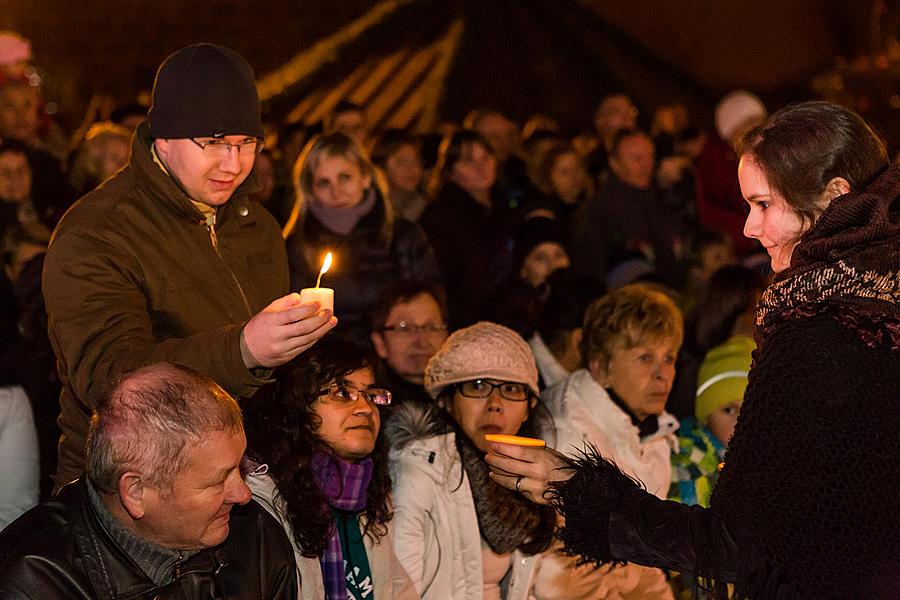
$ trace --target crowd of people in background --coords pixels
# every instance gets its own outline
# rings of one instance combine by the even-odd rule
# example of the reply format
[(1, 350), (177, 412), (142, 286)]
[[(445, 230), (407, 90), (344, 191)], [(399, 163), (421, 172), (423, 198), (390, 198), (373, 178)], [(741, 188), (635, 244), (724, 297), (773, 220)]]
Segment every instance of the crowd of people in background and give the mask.
[[(736, 141), (767, 118), (767, 109), (753, 93), (738, 90), (722, 97), (711, 124), (693, 121), (683, 105), (663, 99), (651, 114), (643, 113), (626, 93), (613, 92), (598, 101), (591, 132), (562, 131), (548, 115), (521, 124), (494, 107), (474, 107), (466, 119), (435, 132), (370, 129), (365, 107), (342, 101), (322, 123), (265, 123), (265, 147), (257, 147), (249, 200), (272, 214), (281, 230), (289, 273), (263, 269), (253, 276), (273, 278), (271, 299), (249, 298), (247, 320), (280, 293), (287, 277), (292, 291), (315, 286), (325, 252), (334, 253), (334, 264), (322, 283), (335, 290), (336, 329), (289, 361), (244, 360), (250, 370), (273, 367), (275, 382), (260, 386), (243, 406), (247, 445), (242, 471), (254, 498), (291, 533), (302, 598), (364, 598), (368, 577), (377, 598), (594, 599), (672, 598), (702, 592), (694, 580), (655, 567), (586, 565), (562, 553), (553, 533), (560, 516), (497, 484), (487, 474), (485, 433), (519, 434), (542, 439), (564, 453), (582, 449), (589, 443), (658, 498), (707, 506), (742, 405), (751, 360), (755, 309), (772, 273), (765, 248), (745, 234), (746, 205), (738, 179)], [(137, 170), (132, 138), (140, 139), (147, 108), (125, 102), (108, 111), (92, 105), (84, 125), (67, 137), (47, 114), (40, 90), (25, 73), (32, 58), (28, 42), (12, 32), (1, 32), (0, 54), (0, 414), (0, 529), (54, 492), (62, 388), (40, 278), (47, 271), (88, 278), (94, 275), (46, 254), (54, 231), (69, 207), (124, 168)], [(359, 581), (345, 579), (340, 557), (356, 566)], [(139, 158), (152, 170), (158, 150)], [(210, 218), (210, 236), (228, 225)], [(184, 309), (216, 311), (214, 303)], [(355, 419), (352, 437), (341, 428)]]

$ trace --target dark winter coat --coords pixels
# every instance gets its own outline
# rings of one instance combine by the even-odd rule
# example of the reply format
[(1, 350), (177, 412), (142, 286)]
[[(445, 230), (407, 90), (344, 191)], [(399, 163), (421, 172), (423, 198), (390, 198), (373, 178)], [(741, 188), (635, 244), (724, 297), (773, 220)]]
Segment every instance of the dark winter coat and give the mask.
[(88, 491), (83, 479), (63, 489), (54, 500), (35, 507), (0, 532), (0, 597), (7, 599), (30, 599), (111, 600), (115, 599), (218, 600), (234, 599), (293, 600), (297, 594), (293, 550), (280, 525), (253, 501), (244, 506), (236, 506), (231, 510), (228, 539), (220, 545), (197, 552), (173, 567), (171, 583), (158, 587), (104, 528), (88, 496)]
[(892, 167), (867, 189), (836, 198), (795, 248), (791, 264), (763, 294), (757, 314), (757, 347), (739, 420), (708, 510), (655, 499), (619, 473), (613, 466), (595, 457), (584, 460), (573, 478), (560, 486), (559, 499), (568, 524), (562, 535), (568, 550), (598, 561), (626, 560), (695, 574), (722, 582), (735, 582), (738, 595), (756, 600), (865, 598), (885, 600), (900, 597), (900, 494), (896, 485), (900, 466), (897, 430), (900, 407), (900, 167)]
[(288, 278), (287, 263), (279, 227), (267, 211), (247, 198), (247, 189), (255, 184), (251, 176), (218, 211), (213, 238), (202, 216), (176, 182), (153, 161), (148, 125), (141, 125), (134, 136), (129, 165), (97, 189), (84, 197), (67, 213), (55, 231), (45, 259), (43, 287), (49, 322), (49, 331), (62, 382), (60, 426), (63, 434), (57, 483), (61, 485), (78, 477), (82, 471), (85, 440), (91, 411), (105, 385), (125, 371), (163, 360), (186, 366), (207, 375), (233, 395), (246, 398), (267, 381), (268, 372), (250, 372), (244, 365), (239, 342), (244, 323), (275, 299), (287, 293)]
[(431, 246), (423, 231), (417, 224), (401, 219), (394, 219), (390, 239), (386, 239), (384, 228), (385, 210), (380, 193), (372, 210), (362, 218), (351, 233), (345, 236), (330, 231), (310, 212), (306, 213), (302, 230), (298, 231), (287, 240), (292, 290), (315, 286), (321, 260), (327, 251), (334, 252), (334, 264), (322, 281), (322, 286), (334, 289), (334, 310), (339, 322), (339, 330), (358, 339), (367, 341), (371, 328), (371, 313), (380, 296), (387, 290), (402, 282), (414, 282), (438, 286), (441, 282), (440, 270)]
[(512, 239), (513, 213), (504, 199), (498, 194), (492, 195), (492, 208), (488, 209), (453, 182), (444, 185), (437, 197), (426, 209), (420, 221), (433, 246), (444, 275), (451, 329), (456, 329), (473, 323), (479, 319), (481, 310), (488, 297), (509, 271), (512, 259)]
[(598, 196), (583, 204), (576, 210), (571, 223), (570, 252), (573, 268), (578, 273), (590, 277), (599, 282), (605, 281), (607, 270), (613, 268), (617, 257), (623, 257), (630, 252), (638, 251), (648, 258), (664, 283), (676, 288), (680, 287), (683, 276), (681, 263), (678, 256), (680, 252), (680, 233), (677, 228), (677, 220), (669, 205), (655, 188), (643, 190), (633, 187), (612, 176), (609, 183)]

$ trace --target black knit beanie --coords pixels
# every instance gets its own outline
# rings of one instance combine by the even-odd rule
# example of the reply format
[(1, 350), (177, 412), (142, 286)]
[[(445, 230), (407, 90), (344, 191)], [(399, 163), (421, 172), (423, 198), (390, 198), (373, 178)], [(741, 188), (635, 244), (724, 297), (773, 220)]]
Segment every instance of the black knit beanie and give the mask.
[(155, 139), (173, 139), (195, 137), (221, 137), (227, 135), (241, 135), (263, 137), (260, 106), (253, 70), (244, 58), (232, 50), (220, 45), (202, 43), (189, 46), (170, 55), (162, 64), (157, 72), (152, 94), (152, 105), (149, 112), (150, 134)]
[(533, 217), (523, 222), (516, 227), (513, 234), (514, 241), (513, 262), (516, 269), (520, 268), (526, 256), (538, 245), (545, 242), (556, 242), (565, 248), (565, 239), (563, 227), (557, 219), (548, 217)]

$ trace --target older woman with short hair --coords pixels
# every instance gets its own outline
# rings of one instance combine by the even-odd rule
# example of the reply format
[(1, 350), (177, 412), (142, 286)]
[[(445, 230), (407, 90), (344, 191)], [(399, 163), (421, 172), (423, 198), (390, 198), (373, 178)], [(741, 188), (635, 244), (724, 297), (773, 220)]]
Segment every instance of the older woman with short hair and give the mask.
[(390, 403), (391, 392), (376, 386), (373, 366), (378, 362), (369, 349), (334, 333), (324, 338), (304, 354), (302, 360), (293, 360), (276, 371), (276, 381), (264, 387), (244, 406), (247, 439), (246, 480), (256, 500), (281, 522), (294, 546), (302, 600), (341, 600), (366, 598), (371, 590), (376, 598), (412, 600), (416, 595), (408, 576), (394, 554), (390, 524), (392, 517), (386, 443), (381, 433), (379, 407)]
[[(679, 422), (664, 410), (675, 376), (675, 359), (682, 341), (683, 323), (680, 311), (664, 293), (639, 285), (631, 285), (619, 289), (593, 302), (586, 311), (581, 348), (584, 367), (545, 391), (545, 400), (553, 416), (557, 432), (557, 450), (571, 455), (592, 446), (617, 464), (624, 473), (643, 482), (647, 490), (661, 498), (666, 497), (671, 479), (671, 452), (676, 446), (675, 432)], [(546, 598), (670, 598), (671, 594), (662, 571), (637, 565), (620, 566), (602, 574), (576, 571), (553, 556), (544, 561), (537, 591), (549, 588), (555, 592), (539, 594)], [(586, 591), (581, 580), (589, 577), (593, 588)]]

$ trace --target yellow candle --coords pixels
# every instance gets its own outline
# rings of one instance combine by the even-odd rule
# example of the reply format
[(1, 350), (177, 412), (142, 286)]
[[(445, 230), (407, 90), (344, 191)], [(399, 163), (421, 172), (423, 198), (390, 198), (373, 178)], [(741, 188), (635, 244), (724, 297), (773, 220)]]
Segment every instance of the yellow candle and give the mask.
[(300, 295), (301, 303), (308, 303), (318, 301), (322, 310), (328, 309), (333, 312), (334, 306), (334, 290), (330, 288), (324, 288), (320, 287), (322, 276), (331, 268), (333, 257), (330, 251), (326, 255), (317, 278), (316, 288), (305, 288), (301, 290)]
[(495, 442), (521, 446), (540, 447), (544, 447), (545, 443), (543, 440), (532, 438), (503, 434), (486, 434), (485, 439), (489, 442)]

